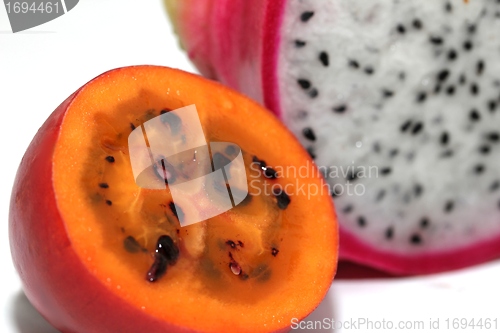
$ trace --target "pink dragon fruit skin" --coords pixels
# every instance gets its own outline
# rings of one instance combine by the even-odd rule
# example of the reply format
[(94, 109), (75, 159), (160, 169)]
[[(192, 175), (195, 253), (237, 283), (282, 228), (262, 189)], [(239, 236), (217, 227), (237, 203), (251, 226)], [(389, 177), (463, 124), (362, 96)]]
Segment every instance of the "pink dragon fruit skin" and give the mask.
[[(284, 75), (280, 76), (280, 63), (283, 59), (282, 51), (285, 39), (293, 39), (289, 28), (283, 28), (293, 5), (284, 0), (166, 0), (170, 16), (182, 45), (191, 59), (203, 75), (220, 81), (244, 93), (264, 105), (284, 121), (305, 144), (309, 144), (309, 140), (304, 140), (302, 128), (295, 123), (302, 121), (302, 116), (287, 109), (283, 100)], [(485, 211), (483, 216), (480, 211), (474, 218), (462, 221), (467, 224), (459, 230), (469, 230), (470, 238), (461, 241), (460, 236), (469, 237), (465, 231), (455, 231), (447, 236), (446, 231), (450, 224), (461, 222), (461, 216), (468, 216), (467, 209), (463, 215), (461, 210), (446, 221), (446, 227), (421, 225), (411, 226), (405, 221), (399, 230), (398, 221), (384, 221), (385, 216), (373, 219), (377, 223), (385, 226), (373, 229), (377, 231), (384, 230), (387, 237), (380, 237), (375, 241), (369, 241), (371, 236), (367, 234), (364, 219), (371, 220), (372, 215), (365, 215), (358, 232), (355, 226), (360, 217), (352, 219), (342, 211), (352, 203), (366, 205), (364, 201), (358, 203), (356, 198), (340, 199), (337, 207), (340, 225), (340, 259), (349, 260), (399, 275), (427, 274), (463, 268), (489, 261), (500, 257), (500, 194), (495, 197), (486, 199), (494, 202), (494, 208)], [(465, 202), (465, 207), (497, 190), (500, 177), (498, 165), (494, 168), (500, 154), (497, 130), (500, 126), (499, 115), (496, 109), (500, 102), (500, 89), (498, 87), (479, 104), (479, 112), (483, 118), (490, 115), (489, 127), (477, 127), (482, 136), (490, 135), (488, 154), (493, 161), (491, 171), (490, 191), (486, 194), (476, 191), (473, 199), (465, 194), (454, 202)], [(473, 6), (474, 1), (467, 5), (462, 1), (439, 0), (439, 6), (443, 6), (443, 13), (461, 13), (455, 25), (459, 27), (466, 26), (470, 29), (457, 37), (467, 53), (468, 34), (483, 36), (489, 28), (485, 27), (478, 28), (479, 32), (473, 31), (477, 23), (464, 14), (460, 6)], [(443, 89), (451, 97), (457, 88), (456, 96), (466, 95), (460, 89), (459, 81), (463, 81), (463, 74), (459, 76), (461, 67), (471, 66), (472, 60), (460, 64), (456, 72), (456, 85), (445, 86), (433, 87), (420, 101), (421, 91), (414, 91), (419, 107), (425, 109), (425, 98), (441, 98), (439, 94)], [(439, 219), (445, 220), (447, 215), (438, 210), (439, 196), (447, 191), (437, 189), (429, 202), (437, 202), (435, 207), (428, 203), (409, 210), (411, 216), (414, 210), (422, 211), (439, 225)], [(421, 21), (412, 17), (401, 24), (394, 18), (394, 28), (391, 32), (391, 39), (407, 36), (414, 31), (422, 31)], [(500, 59), (493, 63), (488, 61), (488, 53), (483, 52), (476, 57), (473, 64), (479, 78), (482, 59), (486, 59), (486, 73), (481, 78), (497, 82), (490, 72), (500, 68)], [(491, 24), (490, 28), (498, 27), (498, 22), (494, 21), (495, 12), (500, 18), (500, 2), (496, 8), (495, 0), (487, 0), (488, 9), (497, 8), (492, 14), (491, 23), (487, 13), (477, 11), (478, 21), (482, 16), (484, 24)], [(400, 229), (404, 239), (411, 239), (413, 243), (402, 249), (393, 241)], [(450, 60), (453, 52), (439, 45), (434, 45), (437, 57), (442, 53)], [(466, 154), (467, 159), (462, 158), (452, 162), (461, 165), (475, 160), (474, 150)], [(331, 68), (332, 62), (340, 61), (331, 52), (325, 66)], [(446, 236), (441, 245), (438, 236), (431, 236), (435, 230)], [(351, 63), (351, 69), (362, 71), (363, 64)], [(444, 71), (440, 69), (437, 73), (427, 75), (426, 79), (430, 77), (432, 85), (434, 78)], [(458, 183), (462, 176), (455, 175), (450, 166), (450, 172)], [(392, 0), (377, 0), (387, 7)], [(297, 16), (295, 25), (300, 24), (300, 13), (293, 13)], [(469, 117), (477, 123), (476, 116), (472, 110)], [(315, 12), (316, 17), (321, 16), (316, 2)], [(440, 42), (431, 34), (431, 44)], [(453, 78), (457, 67), (453, 67), (449, 76)], [(332, 151), (332, 155), (345, 153), (341, 151)], [(347, 2), (342, 0), (331, 0), (343, 3), (345, 8)], [(373, 75), (366, 66), (366, 75)], [(458, 49), (458, 58), (462, 56), (461, 49)], [(408, 1), (418, 7), (417, 1)], [(359, 0), (352, 3), (364, 5)], [(430, 242), (424, 241), (429, 234)], [(429, 13), (425, 7), (421, 12)], [(456, 138), (463, 141), (469, 139), (464, 135), (465, 139)], [(419, 200), (412, 197), (412, 203)], [(470, 85), (470, 75), (469, 80), (464, 85)], [(429, 134), (430, 142), (434, 134)], [(418, 149), (418, 144), (410, 147)], [(466, 103), (461, 100), (457, 105)], [(500, 46), (500, 38), (496, 42)], [(483, 87), (482, 80), (478, 84)], [(411, 72), (406, 72), (412, 78)], [(393, 87), (398, 88), (398, 82)], [(397, 143), (397, 138), (391, 140)]]
[(279, 116), (279, 100), (276, 87), (277, 83), (276, 70), (278, 56), (277, 52), (280, 39), (279, 30), (286, 0), (275, 0), (271, 1), (263, 0), (202, 0), (173, 1), (167, 0), (165, 2), (181, 44), (202, 75), (219, 81), (242, 92), (268, 107)]

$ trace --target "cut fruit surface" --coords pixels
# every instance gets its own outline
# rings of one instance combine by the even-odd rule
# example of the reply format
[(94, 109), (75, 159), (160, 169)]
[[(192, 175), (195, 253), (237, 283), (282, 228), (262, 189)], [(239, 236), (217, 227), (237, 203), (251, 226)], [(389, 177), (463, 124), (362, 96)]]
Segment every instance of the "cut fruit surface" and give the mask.
[[(12, 195), (10, 219), (10, 234), (13, 259), (24, 284), (26, 294), (35, 307), (57, 328), (64, 332), (221, 332), (230, 329), (239, 332), (283, 332), (289, 330), (291, 318), (304, 318), (317, 306), (326, 294), (336, 270), (338, 238), (334, 209), (321, 176), (304, 149), (274, 116), (250, 100), (218, 84), (195, 75), (164, 67), (137, 66), (118, 69), (105, 73), (86, 84), (66, 100), (51, 116), (37, 134), (20, 166)], [(168, 142), (179, 153), (173, 157), (153, 157), (155, 162), (135, 179), (131, 159), (130, 133), (146, 128), (151, 119), (164, 120), (165, 132), (148, 131), (146, 138), (150, 147), (156, 142)], [(174, 117), (174, 110), (195, 104), (209, 152), (200, 149), (191, 150), (188, 124)], [(185, 226), (181, 223), (195, 217), (201, 207), (218, 207), (229, 189), (234, 204), (239, 195), (241, 203), (229, 210), (201, 222)], [(203, 175), (214, 167), (224, 167), (226, 182), (204, 181)], [(200, 180), (182, 188), (189, 195), (172, 197), (173, 185), (185, 185), (190, 177)], [(298, 178), (285, 170), (306, 170)], [(304, 191), (303, 187), (316, 189), (320, 194), (313, 195)], [(195, 195), (202, 190), (209, 194), (203, 200)], [(242, 157), (237, 168), (235, 158), (239, 153)], [(163, 184), (163, 189), (150, 185)], [(33, 165), (37, 166), (36, 174), (32, 172)]]

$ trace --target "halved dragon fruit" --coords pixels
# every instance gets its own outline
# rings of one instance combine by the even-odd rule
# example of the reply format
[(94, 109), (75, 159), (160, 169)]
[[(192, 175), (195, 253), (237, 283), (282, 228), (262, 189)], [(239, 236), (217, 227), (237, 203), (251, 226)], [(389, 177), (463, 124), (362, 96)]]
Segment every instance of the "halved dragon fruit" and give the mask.
[(278, 115), (310, 151), (326, 178), (335, 201), (341, 227), (341, 257), (398, 274), (422, 274), (461, 268), (500, 257), (500, 0), (465, 1), (461, 0), (373, 0), (289, 0), (215, 0), (207, 1), (166, 1), (176, 29), (189, 56), (203, 74), (236, 88), (264, 104)]

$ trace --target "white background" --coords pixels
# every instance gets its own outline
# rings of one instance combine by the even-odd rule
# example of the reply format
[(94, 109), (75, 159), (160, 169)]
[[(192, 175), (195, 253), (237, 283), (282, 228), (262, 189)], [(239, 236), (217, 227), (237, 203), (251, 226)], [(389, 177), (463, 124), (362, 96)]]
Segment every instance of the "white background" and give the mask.
[[(2, 122), (1, 137), (1, 157), (0, 215), (3, 221), (0, 231), (0, 281), (1, 303), (0, 332), (46, 333), (57, 332), (31, 306), (23, 294), (21, 284), (12, 264), (8, 236), (8, 207), (13, 180), (19, 163), (27, 147), (37, 130), (49, 115), (62, 101), (83, 84), (103, 72), (116, 67), (140, 64), (158, 64), (194, 71), (185, 54), (179, 49), (161, 2), (156, 0), (83, 0), (72, 10), (58, 19), (24, 32), (13, 34), (10, 30), (5, 8), (0, 4), (0, 109)], [(471, 332), (471, 329), (446, 330), (446, 318), (497, 318), (499, 328), (483, 332), (500, 332), (500, 261), (460, 271), (425, 277), (336, 280), (325, 300), (308, 319), (334, 318), (340, 322), (364, 318), (378, 325), (384, 320), (393, 322), (395, 332), (429, 332), (429, 318), (440, 319), (440, 332)], [(395, 329), (400, 321), (423, 321), (425, 326), (421, 330)], [(383, 332), (392, 330), (372, 329), (363, 326), (350, 329), (335, 330), (345, 332)]]

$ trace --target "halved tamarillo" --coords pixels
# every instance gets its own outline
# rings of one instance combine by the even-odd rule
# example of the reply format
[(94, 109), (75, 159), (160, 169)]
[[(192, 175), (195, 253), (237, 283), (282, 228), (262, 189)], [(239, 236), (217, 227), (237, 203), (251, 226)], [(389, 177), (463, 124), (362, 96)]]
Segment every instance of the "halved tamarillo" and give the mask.
[[(13, 189), (10, 211), (10, 236), (13, 259), (23, 283), (27, 297), (43, 316), (62, 332), (225, 332), (283, 332), (289, 330), (292, 318), (304, 318), (318, 305), (325, 295), (335, 274), (338, 245), (337, 225), (333, 206), (322, 179), (307, 153), (273, 115), (247, 98), (219, 84), (182, 71), (157, 66), (136, 66), (112, 70), (88, 82), (59, 106), (37, 133), (21, 163)], [(171, 198), (172, 185), (193, 173), (193, 163), (187, 163), (187, 152), (176, 158), (160, 157), (143, 175), (166, 185), (163, 190), (137, 186), (132, 170), (128, 136), (150, 120), (189, 105), (195, 105), (207, 142), (228, 142), (226, 146), (218, 145), (211, 152), (211, 161), (225, 170), (225, 179), (246, 179), (248, 194), (241, 191), (245, 184), (229, 181), (233, 198), (240, 196), (241, 202), (230, 210), (198, 223), (182, 226), (182, 222), (193, 217), (200, 202), (181, 197)], [(171, 117), (163, 122), (171, 144), (181, 151), (188, 140), (184, 135), (185, 125), (180, 118)], [(204, 184), (214, 206), (229, 188), (226, 182)], [(229, 163), (240, 152), (244, 169), (233, 169)]]

